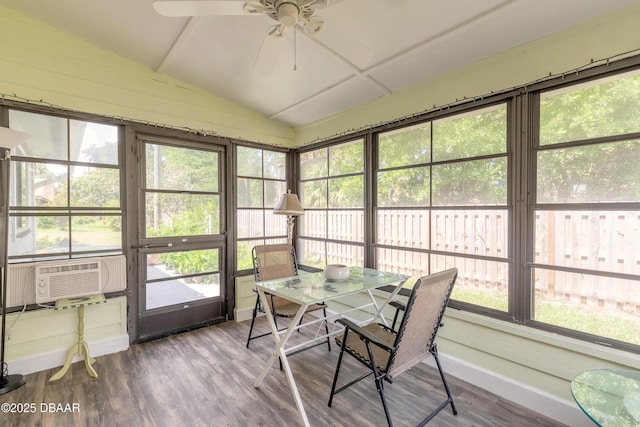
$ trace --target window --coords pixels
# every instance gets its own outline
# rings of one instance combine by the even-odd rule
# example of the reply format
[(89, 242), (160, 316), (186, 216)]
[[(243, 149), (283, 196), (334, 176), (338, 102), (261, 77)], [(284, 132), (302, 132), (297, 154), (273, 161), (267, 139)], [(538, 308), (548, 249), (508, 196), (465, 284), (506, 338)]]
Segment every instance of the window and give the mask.
[[(345, 144), (341, 141), (300, 150), (300, 190), (306, 210), (301, 222), (298, 249), (304, 256), (300, 263), (321, 267), (330, 261), (365, 266), (417, 276), (455, 267), (460, 271), (450, 304), (459, 308), (585, 340), (637, 351), (640, 345), (640, 133), (640, 70), (636, 60), (632, 72), (620, 65), (618, 74), (608, 65), (602, 75), (564, 77), (455, 107), (455, 111), (435, 111), (410, 124), (386, 125), (365, 132), (364, 139)], [(370, 172), (360, 166), (362, 152), (373, 158)]]
[(364, 140), (353, 141), (311, 151), (300, 153), (300, 179), (299, 183), (300, 199), (305, 211), (304, 216), (298, 217), (299, 236), (297, 243), (298, 257), (301, 264), (321, 268), (328, 264), (334, 263), (364, 266)]
[(122, 253), (123, 248), (118, 126), (13, 110), (9, 110), (9, 124), (11, 128), (25, 132), (31, 136), (28, 141), (12, 150), (10, 173), (11, 178), (9, 232), (9, 257), (13, 260), (55, 259), (79, 256), (117, 254)]
[(534, 291), (532, 320), (597, 336), (640, 345), (640, 166), (640, 75), (638, 71), (546, 92), (540, 95), (540, 115), (539, 142), (535, 149), (535, 197), (531, 217), (534, 233), (531, 278)]
[(237, 146), (237, 192), (236, 196), (237, 204), (237, 270), (243, 270), (252, 268), (251, 250), (255, 245), (270, 243), (285, 243), (287, 236), (286, 216), (274, 215), (272, 211), (280, 196), (287, 192), (287, 182), (286, 153), (239, 146)]
[(145, 147), (145, 232), (145, 238), (157, 238), (173, 236), (198, 236), (220, 234), (220, 218), (219, 152), (209, 151), (146, 142)]
[(510, 211), (507, 198), (508, 176), (506, 105), (495, 106), (378, 134), (377, 148), (376, 191), (375, 265), (378, 269), (418, 276), (456, 266), (460, 270), (452, 298), (497, 310), (508, 311), (508, 281), (509, 273), (508, 228)]

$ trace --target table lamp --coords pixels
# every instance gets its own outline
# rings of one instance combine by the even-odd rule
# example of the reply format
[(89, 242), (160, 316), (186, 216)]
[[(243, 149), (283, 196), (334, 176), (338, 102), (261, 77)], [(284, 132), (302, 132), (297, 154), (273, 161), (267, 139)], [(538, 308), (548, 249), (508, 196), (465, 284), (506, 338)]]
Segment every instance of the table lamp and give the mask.
[(0, 267), (2, 268), (0, 293), (1, 292), (0, 298), (2, 306), (1, 311), (2, 315), (1, 326), (0, 359), (0, 394), (4, 394), (20, 387), (26, 383), (24, 376), (19, 374), (15, 375), (9, 375), (7, 366), (5, 362), (5, 352), (6, 306), (7, 297), (8, 241), (9, 207), (9, 182), (10, 174), (9, 170), (10, 154), (10, 150), (28, 139), (30, 135), (8, 128), (0, 127), (0, 172), (2, 172), (2, 183), (0, 189), (1, 196), (0, 201), (1, 205), (0, 212), (0, 235), (2, 242), (0, 257)]
[(287, 215), (288, 239), (288, 243), (292, 245), (293, 239), (293, 233), (294, 221), (296, 216), (304, 215), (304, 210), (296, 194), (292, 194), (290, 189), (288, 192), (282, 195), (278, 202), (273, 209), (273, 213), (279, 215)]

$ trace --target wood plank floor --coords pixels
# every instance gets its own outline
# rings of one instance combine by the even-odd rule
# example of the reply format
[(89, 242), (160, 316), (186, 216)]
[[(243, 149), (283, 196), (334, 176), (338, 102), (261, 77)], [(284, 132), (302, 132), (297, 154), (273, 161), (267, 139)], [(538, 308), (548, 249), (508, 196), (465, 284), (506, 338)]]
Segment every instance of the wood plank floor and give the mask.
[[(47, 380), (57, 369), (27, 375), (27, 384), (21, 388), (0, 396), (0, 403), (11, 403), (16, 410), (20, 404), (29, 404), (34, 413), (6, 413), (4, 405), (0, 425), (7, 426), (128, 426), (292, 426), (301, 424), (286, 380), (276, 363), (259, 389), (254, 388), (253, 383), (269, 353), (274, 340), (267, 337), (252, 341), (250, 350), (244, 347), (249, 322), (237, 323), (233, 321), (131, 346), (127, 351), (96, 358), (95, 368), (100, 378), (88, 377), (83, 362), (74, 363), (63, 379), (51, 383)], [(338, 353), (335, 347), (329, 352), (321, 346), (290, 357), (290, 362), (312, 426), (376, 427), (386, 425), (378, 395), (370, 378), (335, 396), (332, 409), (326, 406)], [(554, 427), (563, 425), (450, 376), (448, 380), (458, 409), (458, 416), (453, 416), (450, 408), (443, 409), (429, 426), (535, 426)], [(385, 389), (395, 426), (413, 426), (445, 397), (436, 370), (424, 363), (400, 376)], [(346, 358), (341, 373), (361, 372), (362, 367)], [(69, 412), (55, 412), (51, 409), (69, 409)], [(260, 327), (266, 327), (266, 322), (262, 318)]]

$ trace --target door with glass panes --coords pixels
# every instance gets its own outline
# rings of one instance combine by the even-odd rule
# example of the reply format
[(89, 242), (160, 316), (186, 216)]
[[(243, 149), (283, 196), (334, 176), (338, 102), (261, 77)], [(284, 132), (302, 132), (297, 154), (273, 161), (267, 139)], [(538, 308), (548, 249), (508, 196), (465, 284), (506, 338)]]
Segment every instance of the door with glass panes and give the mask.
[(141, 219), (137, 249), (139, 254), (139, 320), (138, 339), (146, 339), (223, 320), (226, 314), (224, 260), (226, 241), (224, 235), (224, 167), (225, 147), (188, 141), (147, 137), (138, 137), (142, 155), (139, 200)]

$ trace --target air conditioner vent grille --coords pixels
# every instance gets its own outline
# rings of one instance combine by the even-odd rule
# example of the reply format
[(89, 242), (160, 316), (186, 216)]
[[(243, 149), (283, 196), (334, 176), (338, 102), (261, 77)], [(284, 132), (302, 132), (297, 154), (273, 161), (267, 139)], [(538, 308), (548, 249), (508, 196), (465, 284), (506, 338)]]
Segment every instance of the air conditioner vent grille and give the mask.
[(39, 267), (39, 274), (52, 274), (57, 273), (72, 272), (86, 270), (95, 270), (99, 269), (100, 265), (97, 262), (87, 263), (67, 265)]
[(66, 261), (36, 265), (35, 277), (36, 281), (36, 303), (50, 302), (62, 298), (68, 298), (99, 293), (102, 291), (101, 268), (101, 263), (96, 261)]
[(95, 283), (99, 283), (99, 274), (95, 272), (93, 273), (84, 273), (65, 276), (66, 275), (51, 276), (49, 279), (49, 297), (56, 299), (68, 297), (72, 295), (85, 295), (99, 292), (99, 287), (97, 287)]

